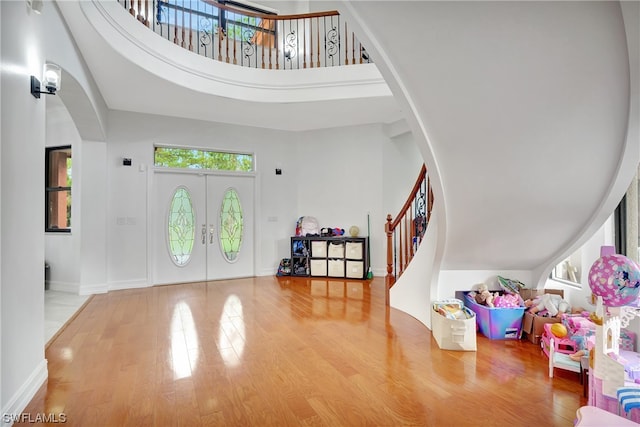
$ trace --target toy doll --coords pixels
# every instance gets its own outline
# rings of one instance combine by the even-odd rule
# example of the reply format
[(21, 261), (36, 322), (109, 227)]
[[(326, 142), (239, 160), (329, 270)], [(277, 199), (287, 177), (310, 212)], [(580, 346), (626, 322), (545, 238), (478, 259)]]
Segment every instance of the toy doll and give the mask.
[(495, 297), (494, 293), (489, 292), (487, 286), (484, 284), (480, 284), (477, 292), (475, 296), (475, 300), (478, 304), (482, 305), (486, 305), (490, 307), (494, 307), (493, 301)]
[(528, 311), (533, 314), (537, 313), (546, 309), (550, 317), (560, 317), (562, 314), (570, 312), (571, 306), (561, 295), (546, 293), (540, 296), (536, 296), (533, 300), (529, 299), (525, 300), (524, 303), (525, 307), (528, 307)]

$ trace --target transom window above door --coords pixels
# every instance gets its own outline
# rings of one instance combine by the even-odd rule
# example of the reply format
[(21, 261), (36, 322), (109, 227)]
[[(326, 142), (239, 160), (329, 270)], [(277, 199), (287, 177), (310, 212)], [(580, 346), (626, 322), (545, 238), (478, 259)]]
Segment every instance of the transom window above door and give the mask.
[(255, 168), (254, 161), (254, 155), (250, 153), (232, 152), (216, 150), (155, 146), (154, 149), (154, 166), (164, 168), (204, 170), (238, 172), (245, 172), (249, 173), (254, 172)]

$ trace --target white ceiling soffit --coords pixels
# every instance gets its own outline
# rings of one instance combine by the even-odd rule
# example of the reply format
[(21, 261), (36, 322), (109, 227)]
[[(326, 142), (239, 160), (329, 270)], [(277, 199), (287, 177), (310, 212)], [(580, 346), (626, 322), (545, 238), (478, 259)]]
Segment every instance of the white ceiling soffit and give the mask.
[(162, 115), (275, 129), (296, 131), (376, 123), (392, 123), (402, 118), (402, 114), (382, 76), (374, 64), (295, 70), (267, 70), (246, 68), (212, 60), (188, 51), (160, 37), (135, 20), (115, 1), (85, 1), (81, 2), (59, 2), (60, 9), (107, 104), (110, 109)]

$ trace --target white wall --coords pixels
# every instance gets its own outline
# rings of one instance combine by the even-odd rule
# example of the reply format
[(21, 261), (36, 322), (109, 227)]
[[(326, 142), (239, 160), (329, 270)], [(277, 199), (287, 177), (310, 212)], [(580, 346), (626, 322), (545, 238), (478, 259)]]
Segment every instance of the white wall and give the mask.
[(412, 132), (405, 132), (401, 134), (390, 138), (388, 143), (384, 144), (383, 149), (384, 165), (383, 163), (385, 179), (383, 183), (383, 189), (385, 204), (384, 208), (387, 214), (391, 214), (394, 219), (406, 201), (409, 194), (418, 176), (418, 174), (424, 162), (420, 151), (415, 143)]
[(381, 274), (386, 263), (386, 243), (384, 228), (386, 214), (384, 201), (383, 184), (385, 178), (383, 148), (389, 142), (380, 126), (372, 125), (333, 129), (322, 131), (306, 132), (296, 135), (298, 152), (297, 163), (299, 169), (296, 189), (298, 202), (297, 207), (289, 216), (293, 223), (300, 216), (307, 215), (317, 217), (320, 227), (343, 228), (348, 231), (353, 224), (359, 227), (361, 236), (367, 236), (367, 214), (370, 214), (371, 234), (371, 263), (375, 274)]
[(105, 142), (84, 140), (77, 156), (78, 170), (78, 193), (77, 201), (80, 206), (79, 224), (81, 231), (81, 249), (78, 266), (80, 281), (79, 294), (90, 294), (106, 288), (107, 276), (107, 229), (106, 225), (107, 205), (107, 166), (105, 160), (107, 156), (107, 147)]
[[(83, 108), (74, 110), (76, 114), (86, 118), (93, 114), (95, 123), (102, 123), (105, 107), (79, 54), (55, 3), (45, 1), (41, 15), (33, 14), (23, 1), (0, 2), (2, 21), (0, 28), (2, 60), (0, 85), (1, 89), (1, 179), (2, 209), (0, 228), (1, 243), (0, 252), (1, 332), (0, 405), (3, 414), (18, 414), (46, 379), (47, 371), (44, 355), (44, 277), (45, 247), (52, 248), (50, 238), (45, 244), (44, 221), (44, 165), (45, 137), (53, 146), (59, 140), (72, 140), (78, 145), (77, 135), (73, 131), (64, 112), (52, 113), (48, 123), (45, 118), (48, 102), (54, 108), (59, 99), (43, 95), (39, 100), (29, 95), (29, 75), (41, 76), (44, 62), (49, 60), (63, 67), (63, 91), (65, 87), (64, 76), (73, 76), (65, 98), (72, 100), (79, 83), (85, 87)], [(67, 266), (76, 261), (80, 250), (75, 235), (57, 241), (64, 255), (57, 258), (55, 274), (60, 273), (61, 283), (77, 286), (79, 270)], [(76, 219), (80, 218), (77, 204), (74, 209)], [(79, 153), (74, 146), (74, 158)], [(100, 134), (99, 125), (93, 128)], [(60, 118), (62, 123), (53, 123)]]
[[(3, 135), (1, 131), (3, 121), (2, 110), (2, 102), (0, 102), (0, 228), (2, 223), (2, 173), (2, 148)], [(2, 384), (3, 368), (2, 370), (3, 352), (3, 346), (1, 338), (0, 340), (0, 384)], [(2, 307), (2, 262), (0, 262), (0, 307)], [(4, 408), (4, 402), (2, 398), (3, 394), (1, 385), (0, 388), (0, 408)], [(0, 311), (0, 331), (2, 331), (2, 323), (1, 308)], [(2, 98), (2, 84), (0, 79), (0, 101)], [(0, 31), (0, 50), (1, 52), (2, 40), (2, 31)], [(2, 246), (0, 243), (0, 261), (2, 258)], [(2, 9), (0, 6), (0, 23), (2, 16)]]
[(46, 378), (47, 372), (44, 356), (44, 188), (45, 99), (37, 100), (29, 94), (29, 75), (42, 73), (44, 50), (42, 45), (44, 16), (35, 16), (27, 10), (24, 2), (0, 2), (2, 18), (1, 37), (2, 67), (0, 81), (2, 89), (1, 174), (2, 213), (0, 227), (1, 274), (0, 278), (1, 306), (1, 397), (0, 407), (3, 414), (20, 411)]
[[(280, 259), (290, 256), (289, 239), (294, 234), (296, 220), (303, 215), (315, 216), (323, 227), (339, 227), (347, 229), (356, 224), (364, 237), (367, 231), (367, 212), (371, 214), (372, 240), (372, 262), (374, 269), (383, 275), (385, 258), (383, 183), (383, 147), (390, 142), (381, 127), (376, 125), (303, 132), (285, 132), (198, 121), (113, 111), (109, 118), (109, 140), (107, 144), (106, 166), (108, 178), (106, 228), (108, 237), (107, 252), (107, 289), (114, 289), (148, 285), (147, 260), (147, 189), (152, 176), (153, 144), (199, 147), (254, 152), (256, 157), (258, 204), (256, 208), (256, 275), (275, 274)], [(133, 167), (122, 167), (122, 157), (132, 158)], [(275, 175), (275, 168), (282, 169), (282, 175)], [(395, 168), (400, 169), (404, 166), (398, 161)]]
[(60, 97), (45, 97), (46, 105), (46, 123), (45, 146), (50, 147), (71, 145), (73, 162), (72, 171), (72, 192), (71, 233), (45, 233), (45, 259), (50, 267), (50, 289), (54, 290), (78, 293), (80, 281), (80, 241), (81, 231), (80, 198), (76, 199), (81, 181), (80, 176), (80, 170), (82, 166), (81, 155), (81, 139), (70, 115)]
[[(291, 223), (290, 216), (296, 205), (296, 185), (295, 148), (289, 133), (198, 121), (122, 112), (113, 112), (110, 117), (110, 135), (107, 147), (108, 205), (106, 220), (109, 239), (107, 253), (108, 286), (112, 289), (134, 286), (143, 286), (148, 284), (146, 249), (147, 241), (147, 189), (153, 174), (153, 144), (233, 150), (255, 153), (257, 172), (256, 181), (259, 201), (256, 210), (256, 274), (274, 274), (280, 259), (288, 256), (288, 244), (285, 239), (295, 231), (295, 220)], [(122, 166), (122, 157), (132, 158), (132, 167)], [(283, 175), (275, 175), (275, 167), (282, 168)], [(124, 225), (118, 225), (118, 218), (125, 218)], [(144, 166), (144, 172), (140, 172), (140, 165)]]

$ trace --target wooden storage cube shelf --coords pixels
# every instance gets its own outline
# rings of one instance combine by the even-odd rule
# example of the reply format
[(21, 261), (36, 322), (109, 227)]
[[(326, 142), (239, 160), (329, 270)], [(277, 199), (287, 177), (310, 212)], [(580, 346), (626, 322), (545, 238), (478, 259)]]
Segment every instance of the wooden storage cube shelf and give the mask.
[(363, 243), (361, 242), (347, 241), (345, 245), (346, 259), (360, 260), (364, 259), (363, 258)]
[(311, 243), (311, 257), (318, 258), (326, 258), (327, 256), (327, 242), (324, 240), (316, 241), (318, 240), (312, 240)]
[(311, 259), (310, 272), (311, 276), (326, 276), (327, 274), (327, 260), (325, 259)]
[(366, 273), (369, 267), (368, 262), (368, 252), (367, 238), (355, 237), (325, 236), (293, 236), (291, 240), (292, 275), (297, 276), (326, 277), (356, 279), (361, 280), (366, 279)]
[(328, 277), (345, 277), (345, 262), (341, 259), (328, 259)]
[(353, 278), (362, 279), (364, 276), (364, 261), (358, 261), (346, 260), (346, 278)]

